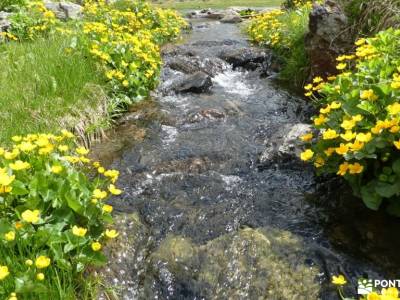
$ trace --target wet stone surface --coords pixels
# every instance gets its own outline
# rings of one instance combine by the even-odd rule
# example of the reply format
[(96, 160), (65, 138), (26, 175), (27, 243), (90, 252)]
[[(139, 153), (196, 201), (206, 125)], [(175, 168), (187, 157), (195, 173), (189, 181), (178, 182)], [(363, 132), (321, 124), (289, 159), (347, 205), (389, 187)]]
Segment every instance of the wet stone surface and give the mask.
[[(259, 67), (250, 71), (240, 67), (236, 68), (219, 58), (221, 51), (247, 48), (245, 54), (252, 51), (236, 25), (215, 22), (202, 26), (197, 26), (184, 45), (164, 49), (165, 63), (160, 88), (154, 95), (154, 106), (136, 108), (122, 120), (120, 128), (110, 137), (110, 141), (126, 141), (118, 151), (104, 144), (100, 148), (99, 157), (106, 156), (112, 167), (121, 170), (119, 185), (124, 189), (123, 195), (112, 200), (121, 237), (110, 251), (113, 258), (105, 274), (124, 299), (337, 299), (336, 291), (330, 284), (331, 275), (341, 273), (346, 275), (350, 282), (347, 293), (354, 296), (356, 279), (363, 274), (375, 278), (388, 274), (387, 264), (378, 269), (372, 267), (372, 263), (379, 266), (378, 257), (390, 263), (391, 254), (375, 247), (356, 244), (366, 233), (362, 225), (363, 207), (355, 208), (355, 215), (341, 214), (349, 203), (359, 203), (358, 199), (349, 197), (342, 201), (347, 193), (344, 187), (315, 177), (312, 169), (301, 163), (296, 156), (296, 136), (304, 131), (310, 115), (310, 106), (301, 99), (285, 91), (270, 79), (259, 77), (264, 72)], [(190, 68), (173, 68), (168, 64), (180, 56), (190, 62), (191, 56), (196, 67), (214, 61), (221, 67), (210, 76), (213, 85), (207, 93), (165, 94), (163, 90), (169, 81), (192, 72)], [(123, 129), (129, 126), (136, 126), (136, 133)], [(139, 139), (135, 134), (141, 130), (145, 132)], [(373, 249), (374, 254), (360, 249)], [(358, 224), (357, 230), (353, 230), (353, 224)]]

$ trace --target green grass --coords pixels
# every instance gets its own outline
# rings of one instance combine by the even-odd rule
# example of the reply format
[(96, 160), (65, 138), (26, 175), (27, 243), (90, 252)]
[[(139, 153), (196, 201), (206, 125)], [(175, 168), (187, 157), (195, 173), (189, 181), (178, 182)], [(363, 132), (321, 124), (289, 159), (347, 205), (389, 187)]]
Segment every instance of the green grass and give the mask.
[(283, 0), (180, 0), (152, 0), (151, 2), (165, 8), (171, 8), (179, 10), (193, 9), (212, 8), (226, 8), (232, 6), (255, 7), (265, 7), (280, 6)]
[(98, 96), (98, 90), (106, 84), (101, 74), (97, 69), (95, 62), (78, 52), (67, 54), (64, 49), (68, 46), (69, 41), (62, 37), (49, 39), (43, 39), (32, 42), (2, 44), (0, 48), (0, 55), (2, 59), (2, 66), (0, 70), (0, 118), (1, 122), (0, 133), (0, 143), (6, 142), (14, 135), (38, 132), (52, 132), (56, 131), (69, 120), (72, 112), (79, 118), (79, 112), (90, 107), (95, 109), (101, 105), (102, 98)]

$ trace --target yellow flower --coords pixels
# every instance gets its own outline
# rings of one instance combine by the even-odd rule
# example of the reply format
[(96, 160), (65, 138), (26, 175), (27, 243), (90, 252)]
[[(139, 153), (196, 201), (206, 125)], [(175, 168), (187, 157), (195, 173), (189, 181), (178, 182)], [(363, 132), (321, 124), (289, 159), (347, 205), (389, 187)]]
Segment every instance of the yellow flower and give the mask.
[(359, 114), (352, 117), (352, 119), (353, 121), (358, 122), (362, 121), (363, 120), (363, 116)]
[(350, 130), (348, 130), (344, 133), (346, 134), (340, 134), (341, 138), (342, 138), (347, 141), (351, 141), (352, 140), (356, 137), (356, 133), (354, 133)]
[(389, 131), (392, 133), (396, 133), (400, 131), (400, 126), (396, 125), (392, 127), (391, 127)]
[(400, 150), (400, 140), (398, 141), (394, 141), (393, 143), (398, 150)]
[(329, 76), (327, 79), (330, 81), (334, 81), (336, 78), (336, 76)]
[(308, 97), (312, 96), (313, 94), (311, 91), (309, 92), (304, 93), (305, 96)]
[(328, 157), (329, 157), (335, 152), (335, 148), (329, 147), (331, 148), (326, 148), (328, 149), (324, 150), (325, 155)]
[(361, 93), (360, 98), (364, 100), (367, 100), (374, 101), (378, 99), (378, 97), (377, 97), (372, 89), (368, 89), (370, 90), (363, 90)]
[(94, 163), (93, 161), (93, 165), (95, 168), (99, 168), (101, 166), (100, 162), (96, 161)]
[(312, 133), (309, 133), (305, 134), (299, 138), (304, 142), (308, 142), (312, 140), (313, 136), (313, 135)]
[(118, 237), (119, 233), (115, 230), (114, 229), (110, 230), (107, 229), (105, 232), (105, 235), (109, 238), (114, 238)]
[(113, 207), (110, 205), (105, 204), (102, 208), (103, 212), (110, 213), (113, 211)]
[(336, 285), (345, 285), (347, 282), (344, 277), (343, 275), (338, 275), (340, 276), (332, 276), (332, 283)]
[(21, 151), (26, 152), (30, 152), (34, 150), (37, 146), (33, 144), (30, 142), (22, 142), (22, 143), (18, 145), (18, 147)]
[(1, 266), (0, 264), (0, 280), (4, 280), (10, 273), (9, 274), (9, 270), (7, 266)]
[(332, 110), (333, 109), (337, 109), (341, 107), (341, 103), (336, 101), (333, 101), (330, 106)]
[(323, 82), (323, 79), (319, 76), (318, 76), (313, 79), (313, 83), (318, 83)]
[(348, 146), (342, 143), (339, 145), (341, 146), (335, 149), (336, 153), (340, 155), (344, 155), (348, 152), (349, 148)]
[(345, 129), (346, 130), (350, 130), (356, 125), (356, 121), (352, 119), (353, 120), (345, 120), (341, 123), (341, 127)]
[(69, 147), (66, 145), (60, 145), (59, 144), (58, 149), (60, 152), (65, 152), (69, 150)]
[(369, 142), (372, 138), (372, 136), (370, 132), (369, 132), (365, 134), (363, 133), (361, 133), (357, 134), (356, 139), (357, 141), (362, 142)]
[(96, 252), (100, 250), (101, 250), (102, 246), (99, 242), (93, 242), (91, 245), (92, 250)]
[(332, 129), (329, 129), (324, 132), (323, 133), (323, 139), (325, 140), (334, 139), (338, 137), (339, 136), (337, 132), (336, 131)]
[(51, 167), (51, 172), (55, 174), (59, 174), (63, 169), (63, 167), (58, 165), (55, 165)]
[(107, 193), (106, 191), (102, 191), (99, 189), (95, 189), (93, 192), (93, 197), (97, 199), (103, 199), (107, 197)]
[(350, 174), (358, 174), (362, 173), (362, 172), (364, 168), (363, 166), (358, 163), (354, 163), (356, 164), (351, 164), (348, 166)]
[[(387, 289), (383, 288), (381, 291), (382, 296), (392, 297), (391, 299), (386, 299), (388, 300), (393, 300), (398, 299), (399, 293), (398, 289), (394, 287), (391, 287)], [(383, 299), (387, 300), (385, 299), (387, 298), (381, 298)]]
[(364, 143), (361, 142), (356, 140), (353, 144), (349, 144), (350, 147), (352, 151), (357, 151), (361, 150), (364, 146)]
[(336, 68), (336, 69), (341, 70), (345, 69), (347, 66), (347, 64), (345, 63), (341, 63), (337, 65)]
[(10, 163), (10, 165), (9, 165), (12, 170), (16, 170), (16, 171), (28, 169), (30, 168), (30, 164), (28, 162), (24, 162), (20, 160), (18, 160), (14, 163)]
[(87, 155), (89, 152), (89, 150), (84, 147), (80, 147), (76, 149), (76, 152), (81, 155)]
[(45, 275), (42, 273), (38, 273), (36, 276), (37, 280), (42, 281), (45, 279)]
[(46, 268), (50, 265), (51, 261), (51, 259), (49, 257), (41, 255), (42, 256), (37, 257), (35, 261), (35, 265), (38, 269), (42, 269)]
[(300, 154), (300, 156), (301, 160), (306, 161), (310, 160), (313, 157), (314, 153), (311, 149), (308, 149), (306, 150)]
[(105, 172), (105, 168), (104, 167), (100, 167), (97, 169), (98, 173), (103, 174)]
[(4, 158), (8, 160), (12, 160), (16, 158), (20, 153), (20, 151), (16, 148), (14, 149), (12, 150), (14, 151), (8, 152), (9, 151), (4, 152)]
[(373, 293), (369, 293), (367, 296), (367, 300), (382, 300), (380, 295), (375, 292), (371, 292)]
[(14, 241), (15, 239), (15, 232), (13, 231), (9, 231), (9, 232), (5, 234), (5, 239), (8, 241)]
[(10, 139), (12, 139), (12, 141), (16, 142), (20, 142), (22, 139), (22, 137), (20, 136), (14, 136)]
[(0, 186), (9, 186), (15, 179), (15, 175), (13, 175), (11, 176), (5, 173), (0, 172)]
[(303, 88), (308, 91), (312, 89), (313, 85), (312, 84), (308, 84)]
[(330, 112), (331, 111), (331, 107), (328, 105), (327, 107), (323, 108), (320, 109), (320, 113), (322, 114), (326, 114)]
[(392, 104), (387, 106), (387, 111), (388, 111), (390, 115), (395, 115), (399, 113), (400, 113), (400, 103), (396, 102)]
[(36, 223), (39, 221), (39, 217), (40, 213), (39, 210), (32, 210), (34, 211), (29, 210), (25, 210), (22, 214), (21, 216), (24, 221), (26, 222), (35, 224)]
[(25, 265), (28, 266), (32, 266), (33, 265), (33, 261), (31, 259), (27, 259), (25, 262)]
[(319, 157), (315, 160), (314, 165), (316, 168), (320, 168), (320, 167), (324, 166), (325, 162), (325, 160), (321, 157)]
[(355, 43), (356, 46), (360, 46), (366, 43), (366, 39), (365, 38), (362, 38), (358, 39)]
[(320, 114), (317, 118), (314, 119), (314, 124), (317, 126), (324, 124), (327, 120), (327, 119), (324, 115)]
[(129, 83), (127, 80), (124, 80), (122, 83), (123, 86), (126, 87), (130, 84)]
[(71, 132), (64, 129), (64, 130), (61, 131), (62, 135), (67, 138), (73, 138), (74, 136), (72, 132), (71, 134)]
[(84, 237), (86, 235), (87, 231), (87, 229), (74, 225), (72, 229), (72, 233), (77, 236), (82, 237)]
[(115, 195), (119, 195), (123, 192), (121, 190), (115, 187), (115, 185), (111, 184), (110, 184), (109, 188), (108, 188), (111, 194)]

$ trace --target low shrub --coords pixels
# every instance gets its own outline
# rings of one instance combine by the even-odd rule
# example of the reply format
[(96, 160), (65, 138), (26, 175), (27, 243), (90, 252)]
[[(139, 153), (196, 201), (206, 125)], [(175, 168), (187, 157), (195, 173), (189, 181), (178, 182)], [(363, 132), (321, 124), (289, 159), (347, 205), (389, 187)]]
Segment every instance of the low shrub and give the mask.
[(26, 4), (26, 0), (0, 0), (0, 11), (17, 11)]
[(106, 260), (101, 251), (103, 245), (109, 240), (117, 237), (118, 233), (112, 227), (111, 206), (103, 202), (111, 195), (117, 195), (122, 192), (115, 186), (119, 172), (114, 170), (106, 170), (97, 162), (93, 162), (87, 157), (89, 150), (75, 146), (74, 136), (69, 132), (64, 130), (61, 135), (43, 134), (30, 134), (26, 136), (16, 136), (12, 137), (13, 145), (9, 148), (0, 148), (0, 298), (5, 299), (15, 293), (23, 299), (39, 299), (42, 295), (47, 299), (75, 299), (74, 294), (83, 285), (78, 280), (89, 265), (102, 265)]
[[(315, 128), (319, 133), (314, 137), (312, 132), (301, 138), (308, 143), (308, 149), (302, 153), (301, 158), (306, 161), (313, 161), (319, 172), (334, 173), (344, 177), (351, 185), (356, 195), (361, 197), (368, 208), (376, 210), (381, 206), (383, 202), (389, 212), (400, 217), (400, 157), (399, 153), (400, 145), (400, 30), (389, 29), (367, 39), (361, 39), (356, 42), (357, 48), (355, 53), (338, 57), (337, 69), (342, 72), (336, 77), (324, 78), (315, 78), (313, 82), (305, 87), (307, 96), (313, 97), (317, 104), (321, 106), (320, 114), (313, 118)], [(317, 92), (322, 98), (315, 98)]]
[(308, 30), (308, 18), (311, 7), (311, 2), (307, 0), (306, 4), (301, 4), (300, 1), (295, 1), (289, 10), (279, 9), (271, 11), (256, 17), (252, 20), (248, 29), (248, 33), (252, 41), (260, 45), (271, 48), (274, 52), (283, 62), (283, 67), (279, 77), (286, 81), (294, 81), (295, 86), (302, 86), (308, 74), (309, 63), (308, 62), (308, 57), (305, 50), (304, 38)]

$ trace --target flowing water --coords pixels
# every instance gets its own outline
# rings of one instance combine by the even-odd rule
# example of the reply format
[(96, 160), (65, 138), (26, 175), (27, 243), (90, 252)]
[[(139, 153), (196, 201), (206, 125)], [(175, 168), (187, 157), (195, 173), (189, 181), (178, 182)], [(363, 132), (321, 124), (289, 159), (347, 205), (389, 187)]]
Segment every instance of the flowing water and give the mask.
[[(398, 221), (365, 210), (358, 199), (353, 199), (343, 184), (328, 179), (320, 180), (315, 177), (312, 169), (304, 165), (293, 156), (284, 164), (275, 163), (259, 168), (259, 157), (273, 137), (284, 128), (308, 122), (311, 110), (304, 100), (284, 90), (270, 78), (261, 78), (258, 72), (233, 68), (225, 62), (223, 68), (212, 78), (213, 86), (209, 93), (176, 95), (156, 93), (153, 100), (134, 107), (107, 141), (95, 147), (99, 157), (121, 172), (119, 184), (124, 190), (123, 196), (112, 200), (116, 213), (117, 225), (122, 233), (118, 243), (108, 250), (112, 259), (104, 274), (119, 291), (123, 299), (338, 299), (335, 290), (329, 283), (331, 275), (341, 273), (351, 281), (346, 292), (354, 296), (356, 281), (359, 276), (381, 277), (395, 274), (399, 259), (389, 250), (398, 245), (384, 227), (391, 226), (389, 232), (398, 230)], [(204, 59), (212, 58), (224, 47), (250, 47), (237, 26), (214, 22), (205, 25), (197, 24), (181, 49), (189, 49)], [(161, 84), (180, 76), (180, 72), (167, 72)]]

